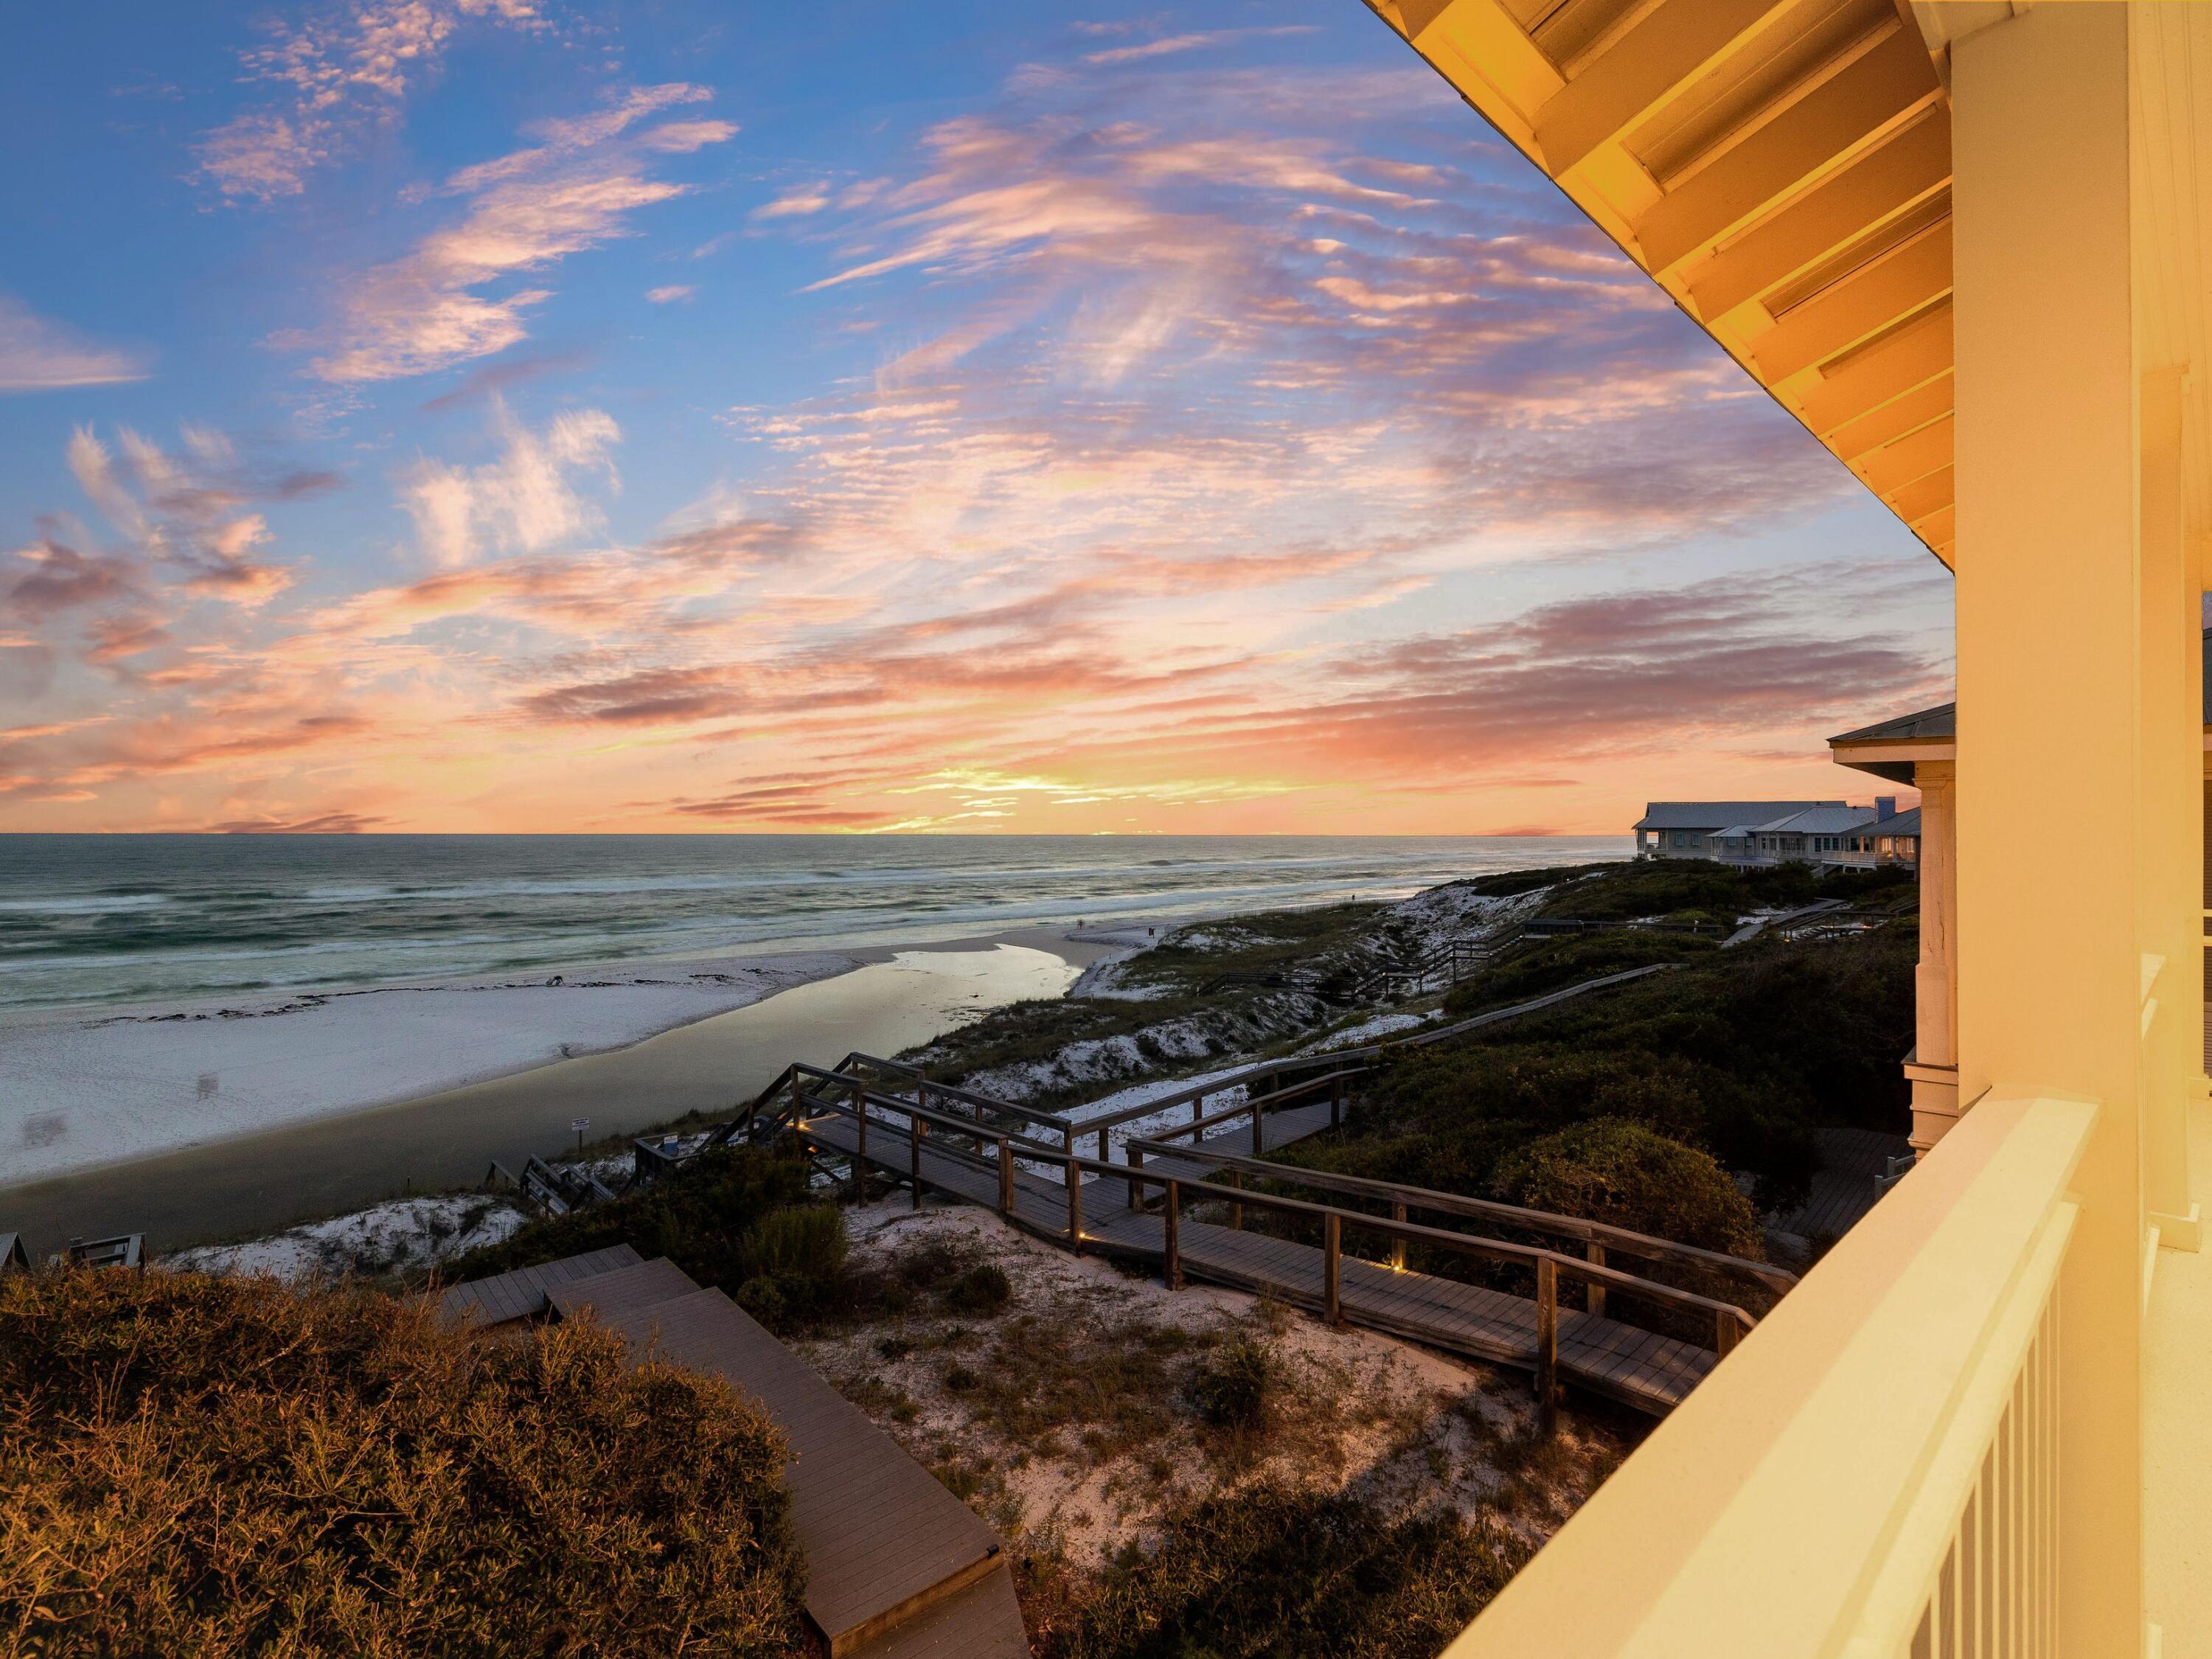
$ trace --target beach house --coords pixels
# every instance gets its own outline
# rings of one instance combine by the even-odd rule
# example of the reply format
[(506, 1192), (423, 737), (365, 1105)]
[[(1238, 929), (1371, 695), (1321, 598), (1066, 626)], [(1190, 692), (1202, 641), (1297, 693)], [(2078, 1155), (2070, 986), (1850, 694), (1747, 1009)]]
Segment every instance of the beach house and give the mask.
[(1877, 797), (1871, 806), (1853, 806), (1843, 802), (1651, 802), (1634, 828), (1638, 857), (1699, 859), (1741, 866), (1771, 866), (1794, 862), (1837, 868), (1870, 868), (1881, 864), (1913, 865), (1917, 861), (1917, 819), (1908, 830), (1893, 823), (1899, 818), (1895, 796)]
[[(1921, 921), (1913, 1169), (1656, 1430), (1449, 1650), (1455, 1656), (2132, 1656), (2212, 1651), (2212, 1513), (2201, 1492), (2212, 1448), (2212, 1264), (2200, 1250), (2199, 1185), (2212, 1160), (2204, 1052), (2203, 550), (2212, 529), (2212, 6), (1850, 0), (1369, 0), (1373, 9), (1569, 198), (1953, 574), (1959, 705), (1839, 738), (1838, 758), (1910, 769), (1919, 793)], [(2054, 866), (2041, 825), (2063, 800), (2079, 856)]]
[(1843, 800), (1802, 801), (1659, 801), (1648, 803), (1644, 815), (1632, 827), (1638, 858), (1687, 858), (1717, 860), (1723, 857), (1721, 837), (1733, 831), (1740, 836), (1747, 826), (1767, 823), (1817, 809), (1847, 809)]

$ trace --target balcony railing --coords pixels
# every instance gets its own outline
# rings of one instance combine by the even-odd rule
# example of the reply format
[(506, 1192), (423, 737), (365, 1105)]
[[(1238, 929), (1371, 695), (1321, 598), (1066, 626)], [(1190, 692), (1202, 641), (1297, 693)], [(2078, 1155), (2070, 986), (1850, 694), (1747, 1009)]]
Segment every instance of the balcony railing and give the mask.
[(1985, 1097), (1674, 1413), (1448, 1651), (1453, 1659), (1553, 1653), (1580, 1656), (1844, 1655), (1854, 1659), (1959, 1659), (2056, 1654), (2067, 1516), (2056, 1470), (2064, 1428), (2057, 1384), (2064, 1340), (2057, 1292), (2076, 1214), (2066, 1191), (2099, 1110), (2083, 1101)]

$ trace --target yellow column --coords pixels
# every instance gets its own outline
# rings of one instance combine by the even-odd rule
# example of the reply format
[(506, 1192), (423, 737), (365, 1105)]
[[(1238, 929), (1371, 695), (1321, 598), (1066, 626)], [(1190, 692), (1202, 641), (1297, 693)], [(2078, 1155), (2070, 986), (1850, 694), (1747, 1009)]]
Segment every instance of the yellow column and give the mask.
[[(2106, 1103), (2077, 1175), (2081, 1215), (2063, 1278), (2060, 1653), (2087, 1656), (2136, 1652), (2142, 1632), (2138, 1107), (2140, 1103), (2142, 723), (2172, 714), (2141, 673), (2130, 227), (2128, 10), (2118, 5), (2033, 8), (1953, 43), (1957, 504), (1959, 1065), (1962, 1103), (1991, 1086), (2084, 1097)], [(2045, 825), (2062, 814), (2070, 842), (2098, 852), (2055, 868)]]
[(1917, 877), (1920, 890), (1920, 953), (1916, 970), (1916, 1048), (1905, 1071), (1911, 1085), (1912, 1146), (1923, 1154), (1946, 1133), (1958, 1115), (1955, 805), (1954, 763), (1927, 760), (1914, 764), (1914, 784), (1920, 792), (1921, 834)]
[[(2145, 1204), (2162, 1247), (2193, 1250), (2199, 1246), (2199, 1220), (2189, 1196), (2186, 1114), (2194, 1081), (2202, 1071), (2203, 976), (2199, 906), (2188, 896), (2199, 887), (2203, 836), (2200, 584), (2185, 545), (2182, 498), (2183, 371), (2176, 366), (2146, 368), (2140, 379), (2138, 430), (2140, 480), (2138, 534), (2142, 613), (2139, 628), (2145, 687), (2145, 809), (2139, 817), (2139, 839), (2146, 874), (2138, 904), (2143, 963), (2144, 1103), (2142, 1173)], [(2153, 702), (2185, 706), (2172, 719), (2151, 719)]]

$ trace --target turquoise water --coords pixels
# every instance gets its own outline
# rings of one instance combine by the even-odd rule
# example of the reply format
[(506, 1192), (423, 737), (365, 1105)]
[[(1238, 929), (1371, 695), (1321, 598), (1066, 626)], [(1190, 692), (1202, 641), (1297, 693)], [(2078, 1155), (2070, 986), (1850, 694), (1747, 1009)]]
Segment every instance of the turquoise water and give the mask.
[(339, 987), (647, 957), (890, 943), (1118, 916), (1170, 916), (1393, 896), (1484, 872), (1629, 856), (1627, 837), (1271, 837), (419, 836), (248, 836), (0, 835), (0, 1008), (129, 1002), (255, 990)]

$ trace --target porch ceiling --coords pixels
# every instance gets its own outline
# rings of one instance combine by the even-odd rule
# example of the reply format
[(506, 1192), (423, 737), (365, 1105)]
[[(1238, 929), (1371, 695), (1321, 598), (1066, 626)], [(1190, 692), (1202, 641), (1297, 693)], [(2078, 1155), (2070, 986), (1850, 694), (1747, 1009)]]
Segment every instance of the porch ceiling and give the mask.
[[(1368, 0), (1368, 3), (1575, 202), (1945, 562), (1954, 563), (1950, 115), (1941, 66), (1944, 40), (1887, 0)], [(1933, 9), (1977, 24), (2012, 10), (1998, 4)]]

